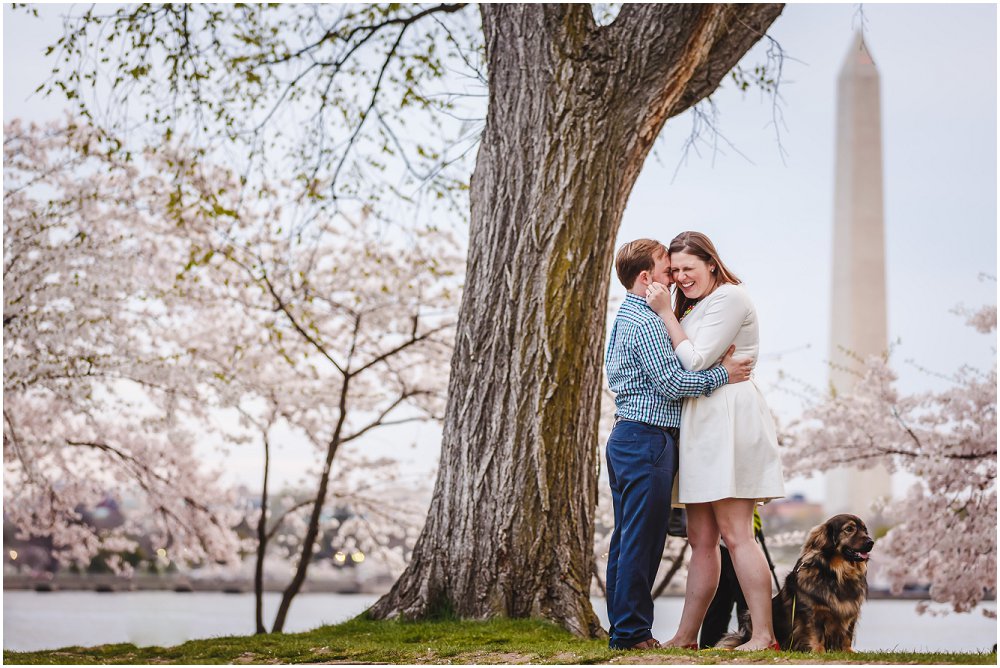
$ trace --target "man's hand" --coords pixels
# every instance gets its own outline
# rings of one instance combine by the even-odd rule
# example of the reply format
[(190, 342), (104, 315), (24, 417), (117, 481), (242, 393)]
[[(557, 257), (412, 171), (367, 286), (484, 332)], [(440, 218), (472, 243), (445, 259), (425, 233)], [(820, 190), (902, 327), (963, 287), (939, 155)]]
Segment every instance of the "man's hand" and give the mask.
[(731, 384), (741, 382), (748, 380), (753, 369), (754, 360), (751, 358), (743, 358), (735, 359), (732, 357), (735, 350), (735, 346), (731, 345), (721, 360), (721, 364), (727, 371), (729, 378), (728, 383)]
[(647, 303), (658, 315), (662, 315), (671, 311), (671, 295), (668, 287), (658, 282), (653, 282), (647, 287), (645, 299)]

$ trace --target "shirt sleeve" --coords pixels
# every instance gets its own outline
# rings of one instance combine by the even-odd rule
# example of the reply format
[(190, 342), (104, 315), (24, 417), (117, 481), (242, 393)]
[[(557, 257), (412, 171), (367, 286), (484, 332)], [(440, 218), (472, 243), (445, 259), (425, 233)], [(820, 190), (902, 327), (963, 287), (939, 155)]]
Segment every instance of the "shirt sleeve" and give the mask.
[(659, 318), (646, 321), (639, 327), (635, 341), (637, 357), (655, 389), (669, 400), (707, 395), (728, 382), (728, 374), (724, 368), (716, 367), (702, 371), (685, 371), (669, 343), (666, 327)]
[(704, 370), (715, 365), (734, 341), (747, 315), (747, 306), (738, 291), (726, 289), (723, 293), (718, 295), (705, 305), (706, 311), (702, 319), (695, 339), (689, 338), (678, 345), (675, 352), (683, 367), (689, 370)]

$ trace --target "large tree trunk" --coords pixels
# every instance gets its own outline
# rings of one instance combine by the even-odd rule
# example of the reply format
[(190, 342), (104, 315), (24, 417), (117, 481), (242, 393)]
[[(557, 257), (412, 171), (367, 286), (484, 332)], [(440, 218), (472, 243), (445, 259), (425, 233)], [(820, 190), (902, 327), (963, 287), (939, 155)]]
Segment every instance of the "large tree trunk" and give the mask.
[(375, 618), (421, 618), (447, 611), (469, 619), (497, 616), (547, 618), (584, 637), (604, 635), (589, 599), (597, 477), (597, 431), (606, 307), (613, 247), (627, 198), (645, 158), (665, 121), (710, 93), (781, 11), (781, 5), (625, 5), (611, 26), (597, 27), (588, 5), (485, 5), (481, 6), (486, 41), (490, 96), (487, 121), (472, 181), (471, 233), (466, 285), (452, 365), (439, 473), (428, 518), (405, 574), (370, 611)]

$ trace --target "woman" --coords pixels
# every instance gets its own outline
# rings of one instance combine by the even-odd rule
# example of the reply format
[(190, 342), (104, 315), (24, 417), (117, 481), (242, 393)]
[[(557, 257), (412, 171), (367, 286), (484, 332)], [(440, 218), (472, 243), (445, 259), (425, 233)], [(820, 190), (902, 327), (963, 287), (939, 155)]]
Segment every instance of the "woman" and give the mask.
[[(681, 420), (678, 501), (687, 506), (688, 536), (692, 551), (684, 607), (678, 631), (664, 646), (697, 648), (698, 632), (720, 578), (719, 534), (728, 548), (751, 615), (753, 635), (739, 650), (777, 649), (771, 617), (771, 584), (765, 557), (754, 541), (752, 519), (755, 503), (785, 496), (774, 424), (766, 403), (753, 381), (722, 386), (710, 396), (685, 399)], [(738, 278), (725, 267), (711, 241), (701, 233), (685, 232), (674, 238), (669, 247), (673, 282), (677, 287), (673, 312), (667, 287), (656, 283), (647, 290), (647, 301), (664, 321), (677, 356), (686, 370), (700, 370), (714, 366), (731, 344), (736, 346), (735, 356), (757, 358), (759, 342), (756, 312)]]

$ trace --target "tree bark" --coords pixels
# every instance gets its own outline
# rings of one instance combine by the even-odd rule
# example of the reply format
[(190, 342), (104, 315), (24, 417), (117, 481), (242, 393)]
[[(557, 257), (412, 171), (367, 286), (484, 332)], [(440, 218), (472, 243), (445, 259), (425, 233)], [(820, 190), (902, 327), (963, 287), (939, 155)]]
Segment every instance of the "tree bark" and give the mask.
[(471, 187), (471, 225), (466, 287), (460, 312), (438, 476), (427, 521), (404, 575), (369, 612), (374, 618), (422, 618), (445, 612), (476, 619), (498, 616), (546, 618), (581, 636), (604, 636), (589, 599), (597, 483), (597, 435), (606, 307), (614, 243), (627, 199), (648, 152), (666, 120), (709, 94), (780, 13), (782, 5), (625, 5), (611, 26), (597, 27), (588, 5), (482, 5), (491, 100)]

